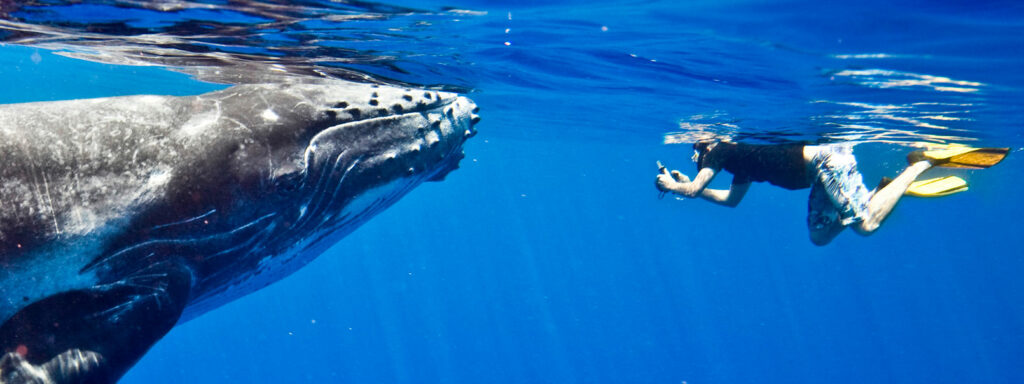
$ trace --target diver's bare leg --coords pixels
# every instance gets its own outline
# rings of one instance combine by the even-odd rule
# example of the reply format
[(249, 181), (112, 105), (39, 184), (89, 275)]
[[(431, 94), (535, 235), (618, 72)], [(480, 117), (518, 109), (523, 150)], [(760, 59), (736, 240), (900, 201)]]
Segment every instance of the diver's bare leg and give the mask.
[(868, 235), (874, 232), (891, 212), (897, 203), (917, 177), (930, 168), (933, 165), (927, 161), (920, 161), (911, 165), (892, 181), (887, 185), (874, 193), (868, 203), (868, 213), (864, 220), (852, 227), (860, 234)]

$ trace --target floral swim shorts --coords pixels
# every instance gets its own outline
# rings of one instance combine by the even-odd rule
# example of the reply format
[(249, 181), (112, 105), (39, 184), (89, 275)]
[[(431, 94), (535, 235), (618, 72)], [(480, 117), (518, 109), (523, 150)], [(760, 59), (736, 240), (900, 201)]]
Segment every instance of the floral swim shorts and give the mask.
[(807, 147), (817, 150), (810, 165), (813, 169), (814, 178), (809, 199), (807, 222), (809, 229), (818, 230), (831, 227), (837, 221), (845, 226), (862, 221), (868, 210), (867, 206), (872, 193), (864, 184), (862, 175), (858, 172), (856, 160), (853, 155), (852, 144), (845, 143)]

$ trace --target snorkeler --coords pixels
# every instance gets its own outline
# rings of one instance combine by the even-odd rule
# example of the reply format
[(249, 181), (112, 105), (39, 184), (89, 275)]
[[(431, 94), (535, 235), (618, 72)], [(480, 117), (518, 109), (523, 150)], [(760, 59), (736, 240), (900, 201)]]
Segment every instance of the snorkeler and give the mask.
[[(790, 144), (764, 145), (744, 144), (725, 141), (707, 141), (694, 143), (694, 160), (699, 170), (693, 180), (676, 170), (669, 172), (660, 162), (656, 185), (659, 190), (693, 198), (698, 196), (715, 203), (735, 208), (747, 192), (752, 182), (766, 182), (790, 190), (810, 188), (807, 222), (811, 241), (816, 245), (826, 245), (847, 226), (866, 237), (876, 231), (904, 194), (927, 197), (942, 196), (966, 190), (967, 183), (954, 175), (915, 182), (917, 177), (933, 166), (957, 168), (986, 168), (996, 164), (1007, 155), (1009, 148), (973, 148), (962, 146), (950, 146), (945, 150), (915, 151), (907, 156), (909, 166), (894, 179), (884, 178), (876, 189), (869, 191), (857, 169), (851, 143), (820, 145)], [(728, 191), (706, 188), (714, 177), (723, 170), (733, 173), (733, 180)]]

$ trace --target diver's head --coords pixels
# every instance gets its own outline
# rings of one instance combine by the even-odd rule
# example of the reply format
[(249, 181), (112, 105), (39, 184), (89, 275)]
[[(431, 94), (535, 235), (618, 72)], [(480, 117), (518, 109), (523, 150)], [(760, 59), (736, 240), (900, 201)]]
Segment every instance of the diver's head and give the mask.
[(692, 159), (697, 165), (699, 170), (702, 167), (706, 154), (715, 147), (719, 140), (702, 140), (694, 143), (693, 145), (694, 153)]

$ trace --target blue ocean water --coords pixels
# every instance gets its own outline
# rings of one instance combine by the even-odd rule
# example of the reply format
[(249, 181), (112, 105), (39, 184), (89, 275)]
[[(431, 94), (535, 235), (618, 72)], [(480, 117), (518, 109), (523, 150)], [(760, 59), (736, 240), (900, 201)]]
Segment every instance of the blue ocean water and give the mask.
[[(807, 193), (755, 184), (740, 206), (730, 209), (702, 202), (659, 197), (654, 185), (658, 159), (693, 176), (690, 141), (720, 136), (752, 142), (853, 141), (867, 182), (901, 171), (905, 155), (919, 141), (1024, 148), (1024, 8), (1019, 3), (743, 1), (457, 1), (451, 2), (333, 3), (312, 1), (277, 7), (244, 2), (208, 7), (145, 7), (119, 2), (1, 7), (0, 36), (1, 103), (148, 93), (190, 95), (224, 87), (210, 73), (190, 71), (192, 66), (246, 62), (281, 65), (299, 74), (373, 78), (464, 91), (482, 107), (481, 133), (467, 143), (462, 167), (443, 182), (424, 184), (292, 277), (175, 328), (122, 380), (127, 383), (232, 382), (485, 383), (1013, 383), (1024, 382), (1024, 291), (1024, 258), (1016, 219), (1024, 215), (1017, 198), (1024, 162), (1017, 152), (990, 170), (953, 172), (970, 182), (970, 191), (939, 199), (904, 199), (878, 233), (866, 239), (849, 231), (824, 248), (809, 243), (805, 222)], [(30, 26), (75, 31), (70, 37)], [(113, 40), (133, 49), (103, 49)]]

